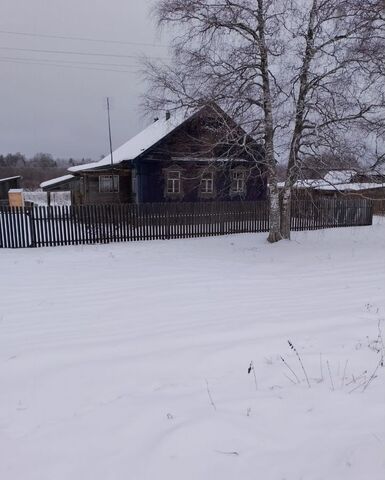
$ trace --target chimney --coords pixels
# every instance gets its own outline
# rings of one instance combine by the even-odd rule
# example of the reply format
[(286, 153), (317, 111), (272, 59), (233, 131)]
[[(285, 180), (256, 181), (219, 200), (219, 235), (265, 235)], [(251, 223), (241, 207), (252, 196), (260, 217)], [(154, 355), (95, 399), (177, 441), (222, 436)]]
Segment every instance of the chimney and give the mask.
[(169, 120), (171, 116), (170, 110), (169, 112), (167, 109), (166, 114), (166, 118), (165, 116), (166, 120)]

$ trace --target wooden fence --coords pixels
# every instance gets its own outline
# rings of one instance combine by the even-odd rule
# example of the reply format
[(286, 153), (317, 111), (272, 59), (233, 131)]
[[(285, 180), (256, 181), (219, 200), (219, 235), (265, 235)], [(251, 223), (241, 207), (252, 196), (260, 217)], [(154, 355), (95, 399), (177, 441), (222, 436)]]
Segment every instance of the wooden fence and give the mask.
[[(136, 205), (130, 204), (110, 205), (60, 206), (22, 208), (0, 207), (0, 248), (15, 248), (72, 245), (149, 240), (188, 238), (250, 232), (267, 232), (269, 228), (268, 202), (264, 201), (258, 202), (224, 202), (148, 204)], [(292, 230), (307, 230), (347, 226), (370, 225), (372, 221), (372, 204), (367, 200), (323, 199), (315, 202), (301, 201), (293, 202), (291, 224)]]
[(375, 215), (379, 215), (384, 216), (385, 214), (385, 200), (383, 199), (379, 199), (375, 198), (377, 199), (373, 199), (373, 214)]

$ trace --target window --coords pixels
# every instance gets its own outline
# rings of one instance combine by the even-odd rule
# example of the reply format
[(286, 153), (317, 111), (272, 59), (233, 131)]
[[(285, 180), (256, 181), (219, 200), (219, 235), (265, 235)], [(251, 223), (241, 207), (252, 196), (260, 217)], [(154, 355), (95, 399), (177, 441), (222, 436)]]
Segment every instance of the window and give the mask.
[(176, 171), (172, 170), (174, 171), (168, 171), (167, 173), (166, 186), (166, 192), (169, 194), (179, 194), (181, 191), (181, 175), (180, 171)]
[(245, 172), (241, 170), (237, 170), (232, 172), (232, 180), (231, 189), (233, 193), (244, 193), (246, 185), (245, 184)]
[(214, 187), (213, 176), (213, 172), (203, 172), (201, 180), (201, 193), (204, 194), (212, 194), (213, 192)]
[(103, 175), (99, 176), (99, 192), (102, 193), (110, 193), (119, 192), (119, 176), (117, 175)]

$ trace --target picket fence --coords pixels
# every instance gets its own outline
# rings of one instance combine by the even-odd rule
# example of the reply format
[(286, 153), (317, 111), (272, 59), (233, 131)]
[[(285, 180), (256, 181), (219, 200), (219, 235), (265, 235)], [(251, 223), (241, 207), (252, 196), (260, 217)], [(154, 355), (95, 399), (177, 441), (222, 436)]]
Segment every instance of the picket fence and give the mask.
[[(70, 206), (10, 207), (0, 207), (0, 248), (22, 248), (134, 241), (188, 238), (250, 232), (267, 232), (269, 228), (269, 210), (267, 201), (248, 202), (218, 202), (184, 203), (96, 205)], [(370, 225), (372, 221), (372, 205), (370, 201), (361, 199), (322, 199), (317, 201), (294, 201), (292, 206), (291, 229), (297, 231), (352, 226)]]

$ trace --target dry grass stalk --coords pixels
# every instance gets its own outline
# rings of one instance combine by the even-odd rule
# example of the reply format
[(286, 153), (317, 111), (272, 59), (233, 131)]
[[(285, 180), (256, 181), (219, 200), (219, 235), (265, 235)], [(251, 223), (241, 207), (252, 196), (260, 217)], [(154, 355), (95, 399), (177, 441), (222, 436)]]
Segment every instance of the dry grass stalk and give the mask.
[(292, 350), (294, 351), (297, 357), (301, 367), (306, 379), (308, 387), (311, 388), (311, 387), (307, 373), (305, 369), (301, 358), (297, 350), (293, 344), (291, 343), (293, 342), (288, 341), (288, 343), (291, 349)]

